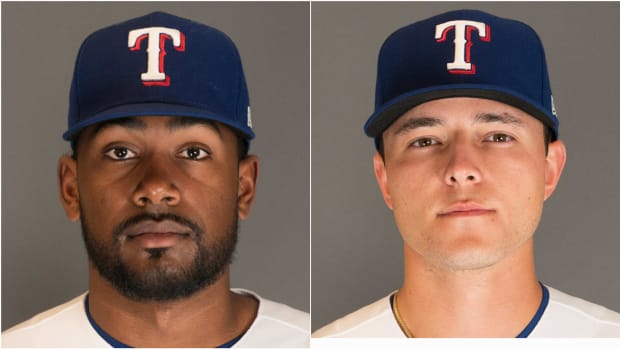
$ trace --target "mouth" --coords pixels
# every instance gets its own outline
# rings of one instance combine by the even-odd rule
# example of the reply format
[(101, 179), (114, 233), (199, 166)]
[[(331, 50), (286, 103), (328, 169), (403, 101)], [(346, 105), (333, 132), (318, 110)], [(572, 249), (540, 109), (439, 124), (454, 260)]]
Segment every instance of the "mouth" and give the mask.
[(473, 202), (460, 202), (449, 206), (436, 215), (441, 218), (462, 217), (470, 217), (487, 215), (495, 212), (495, 210)]
[(126, 232), (127, 242), (139, 244), (138, 246), (145, 249), (162, 248), (172, 247), (181, 240), (189, 237), (191, 231), (185, 226), (170, 220), (156, 221), (148, 220), (136, 224), (130, 227)]

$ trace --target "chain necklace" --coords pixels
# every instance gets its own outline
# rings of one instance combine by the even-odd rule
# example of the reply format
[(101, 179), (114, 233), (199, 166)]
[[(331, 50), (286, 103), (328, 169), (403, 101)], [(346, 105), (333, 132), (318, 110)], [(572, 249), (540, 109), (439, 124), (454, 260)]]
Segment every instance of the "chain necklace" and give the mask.
[(407, 338), (414, 338), (414, 337), (402, 318), (398, 309), (397, 296), (398, 292), (397, 291), (394, 295), (393, 307), (392, 308), (395, 318), (400, 328)]

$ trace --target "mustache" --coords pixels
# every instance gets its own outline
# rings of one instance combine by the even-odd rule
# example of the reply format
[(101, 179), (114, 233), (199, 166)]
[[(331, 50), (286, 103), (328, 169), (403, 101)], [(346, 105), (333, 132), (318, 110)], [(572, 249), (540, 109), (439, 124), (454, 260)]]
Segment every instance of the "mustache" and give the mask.
[(189, 228), (193, 235), (198, 236), (202, 235), (203, 230), (197, 223), (187, 218), (171, 213), (165, 213), (157, 214), (145, 212), (128, 218), (117, 225), (113, 231), (113, 235), (115, 239), (124, 234), (124, 231), (132, 226), (145, 221), (151, 221), (160, 222), (165, 220), (169, 220)]

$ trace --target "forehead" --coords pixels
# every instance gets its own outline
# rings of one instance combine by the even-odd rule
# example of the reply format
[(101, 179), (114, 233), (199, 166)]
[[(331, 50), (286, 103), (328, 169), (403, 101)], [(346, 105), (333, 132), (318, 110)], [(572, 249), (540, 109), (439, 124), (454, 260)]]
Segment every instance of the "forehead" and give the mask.
[(220, 139), (224, 140), (235, 137), (234, 132), (227, 126), (216, 121), (205, 119), (187, 117), (165, 116), (142, 116), (140, 117), (132, 117), (112, 119), (89, 126), (82, 131), (78, 136), (76, 142), (83, 143), (94, 139), (98, 136), (106, 133), (111, 130), (125, 130), (137, 135), (146, 134), (152, 131), (159, 131), (163, 130), (171, 134), (186, 130), (203, 129), (205, 134), (209, 133)]
[(465, 125), (473, 125), (474, 123), (497, 122), (536, 127), (538, 125), (542, 126), (542, 122), (529, 114), (519, 109), (507, 104), (493, 100), (480, 98), (466, 97), (455, 97), (451, 98), (444, 98), (423, 103), (414, 107), (402, 115), (385, 130), (384, 134), (396, 132), (413, 119), (423, 118), (428, 122), (418, 126), (442, 126), (454, 123), (461, 123)]
[(233, 132), (229, 127), (216, 121), (205, 119), (188, 117), (166, 116), (142, 116), (140, 117), (131, 117), (112, 119), (89, 126), (84, 130), (94, 135), (108, 129), (117, 128), (139, 131), (147, 131), (151, 129), (155, 130), (160, 129), (166, 129), (171, 132), (198, 127), (208, 129), (221, 135), (224, 132)]
[(148, 130), (150, 128), (166, 128), (172, 131), (180, 129), (189, 128), (193, 126), (204, 126), (210, 128), (219, 133), (223, 125), (217, 122), (210, 120), (197, 118), (168, 116), (144, 116), (140, 117), (134, 117), (120, 118), (104, 121), (91, 126), (95, 133), (108, 128), (116, 126), (140, 131)]

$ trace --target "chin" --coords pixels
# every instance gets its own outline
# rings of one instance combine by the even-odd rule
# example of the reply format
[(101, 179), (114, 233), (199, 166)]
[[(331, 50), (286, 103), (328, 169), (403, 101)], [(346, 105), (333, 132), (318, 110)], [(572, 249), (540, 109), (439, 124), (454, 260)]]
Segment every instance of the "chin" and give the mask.
[(439, 268), (454, 271), (478, 270), (490, 267), (500, 262), (505, 255), (502, 246), (480, 239), (471, 238), (469, 239), (462, 239), (429, 246), (423, 254), (426, 255), (426, 259)]
[(491, 255), (488, 253), (480, 251), (468, 251), (466, 252), (444, 257), (443, 268), (455, 271), (469, 271), (482, 270), (493, 266), (502, 260), (500, 256)]

